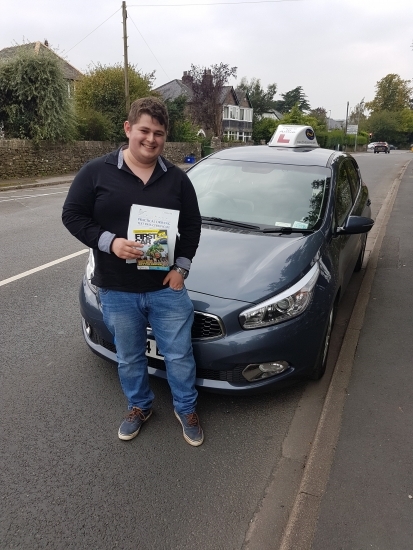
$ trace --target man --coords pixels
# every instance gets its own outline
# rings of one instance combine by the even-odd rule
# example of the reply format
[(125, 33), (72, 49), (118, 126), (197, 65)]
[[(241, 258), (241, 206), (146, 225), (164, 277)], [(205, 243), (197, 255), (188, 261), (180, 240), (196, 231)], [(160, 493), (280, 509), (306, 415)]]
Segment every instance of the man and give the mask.
[[(160, 353), (164, 356), (168, 381), (171, 389), (175, 414), (182, 426), (184, 439), (192, 446), (202, 445), (204, 437), (196, 411), (195, 366), (191, 342), (191, 328), (193, 321), (193, 307), (184, 285), (199, 242), (201, 227), (201, 219), (195, 192), (187, 174), (162, 157), (168, 129), (168, 113), (163, 102), (153, 96), (135, 101), (132, 105), (124, 129), (130, 143), (105, 156), (91, 161), (82, 168), (74, 179), (63, 207), (62, 220), (67, 229), (84, 244), (93, 249), (96, 266), (92, 282), (96, 285), (105, 323), (113, 335), (117, 350), (118, 370), (121, 386), (128, 401), (128, 414), (119, 428), (118, 435), (121, 440), (130, 440), (137, 436), (143, 423), (151, 416), (154, 396), (150, 388), (146, 354), (146, 328), (150, 322)], [(143, 256), (143, 245), (127, 238), (130, 209), (133, 204), (179, 210), (178, 233), (175, 248), (175, 264), (168, 272), (159, 270), (138, 270), (135, 260)]]

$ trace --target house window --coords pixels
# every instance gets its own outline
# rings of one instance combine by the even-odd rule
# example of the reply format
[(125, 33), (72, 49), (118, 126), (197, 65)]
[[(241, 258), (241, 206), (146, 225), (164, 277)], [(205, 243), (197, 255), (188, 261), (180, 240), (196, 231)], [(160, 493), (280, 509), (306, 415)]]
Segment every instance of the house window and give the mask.
[(228, 106), (224, 106), (223, 118), (226, 119), (230, 118), (229, 117), (229, 108)]
[(238, 111), (238, 107), (234, 106), (230, 106), (229, 109), (229, 118), (234, 120), (238, 119), (239, 115)]
[(252, 121), (252, 109), (243, 109), (244, 113), (244, 118), (241, 120), (244, 120), (250, 122)]
[(245, 120), (245, 109), (241, 108), (240, 109), (240, 119), (241, 121)]

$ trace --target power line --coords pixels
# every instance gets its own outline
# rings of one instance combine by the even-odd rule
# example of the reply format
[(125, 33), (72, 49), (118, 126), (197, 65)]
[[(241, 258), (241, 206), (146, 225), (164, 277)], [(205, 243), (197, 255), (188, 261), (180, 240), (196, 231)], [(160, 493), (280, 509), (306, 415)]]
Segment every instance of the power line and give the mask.
[(118, 8), (113, 14), (104, 21), (88, 34), (81, 40), (71, 48), (64, 53), (66, 54), (69, 52), (82, 42), (88, 37), (92, 34), (105, 23), (111, 18), (119, 11), (123, 8)]
[(229, 2), (200, 3), (180, 4), (151, 4), (131, 5), (127, 6), (130, 7), (182, 7), (205, 6), (226, 5), (252, 4), (274, 3), (289, 2), (293, 2), (306, 1), (304, 0), (258, 0), (254, 1), (248, 0), (243, 1)]
[(152, 54), (159, 65), (167, 77), (168, 79), (169, 77), (169, 76), (164, 69), (161, 64), (158, 60), (148, 44), (140, 31), (133, 20), (129, 14), (128, 13), (128, 17), (132, 22), (138, 32), (145, 43), (149, 50)]

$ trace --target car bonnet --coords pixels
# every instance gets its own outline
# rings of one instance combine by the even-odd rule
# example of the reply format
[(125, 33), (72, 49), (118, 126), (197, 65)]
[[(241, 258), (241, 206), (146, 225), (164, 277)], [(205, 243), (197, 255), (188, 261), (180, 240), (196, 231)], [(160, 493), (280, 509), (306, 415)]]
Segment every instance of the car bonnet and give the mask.
[(210, 229), (203, 227), (200, 244), (192, 265), (189, 277), (185, 283), (188, 290), (204, 294), (251, 303), (256, 303), (295, 284), (309, 269), (324, 241), (324, 237), (321, 231), (306, 235), (300, 233), (289, 235), (250, 233), (212, 225)]

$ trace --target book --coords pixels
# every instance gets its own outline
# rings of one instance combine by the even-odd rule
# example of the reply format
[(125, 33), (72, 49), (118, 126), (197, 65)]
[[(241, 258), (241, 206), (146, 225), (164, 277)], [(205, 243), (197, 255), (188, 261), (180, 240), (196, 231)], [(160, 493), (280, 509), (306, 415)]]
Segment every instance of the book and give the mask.
[[(139, 264), (138, 260), (126, 260), (127, 263), (136, 263), (138, 269), (162, 269), (166, 271), (173, 265), (176, 239), (178, 231), (179, 210), (174, 210), (170, 209), (132, 204), (129, 219), (127, 238), (136, 242), (149, 239), (149, 235), (152, 235), (151, 240), (162, 239), (158, 244), (164, 248), (163, 253), (166, 257), (161, 262), (155, 261), (160, 258), (153, 256), (146, 256), (144, 263)], [(160, 237), (156, 231), (165, 231), (165, 237)]]
[(142, 243), (144, 255), (140, 258), (136, 260), (137, 264), (137, 269), (148, 270), (162, 270), (169, 271), (168, 243), (167, 238), (167, 230), (163, 229), (150, 228), (148, 229), (135, 229), (133, 230), (135, 242)]

